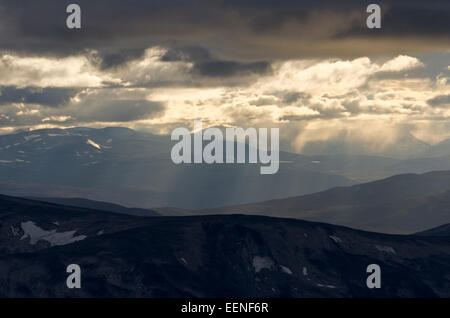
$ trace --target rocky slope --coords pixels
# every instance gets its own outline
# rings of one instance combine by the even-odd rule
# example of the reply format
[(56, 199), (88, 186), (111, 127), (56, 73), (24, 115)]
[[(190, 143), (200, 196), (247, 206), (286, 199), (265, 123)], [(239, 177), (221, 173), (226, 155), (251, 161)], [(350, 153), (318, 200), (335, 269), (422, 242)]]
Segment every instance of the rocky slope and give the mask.
[[(337, 226), (289, 219), (239, 215), (176, 217), (145, 217), (125, 216), (92, 210), (61, 206), (2, 196), (0, 202), (0, 297), (450, 297), (450, 241), (448, 237), (405, 236), (370, 233)], [(82, 271), (82, 289), (68, 289), (66, 285), (66, 267), (70, 264), (79, 264)], [(381, 265), (382, 288), (370, 290), (366, 286), (368, 264)]]

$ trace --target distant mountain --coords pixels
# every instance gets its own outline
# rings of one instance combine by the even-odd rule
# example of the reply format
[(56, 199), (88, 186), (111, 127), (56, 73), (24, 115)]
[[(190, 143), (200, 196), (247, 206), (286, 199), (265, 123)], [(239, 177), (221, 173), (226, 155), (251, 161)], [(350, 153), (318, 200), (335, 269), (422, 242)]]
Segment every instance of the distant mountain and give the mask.
[(97, 201), (80, 198), (29, 198), (33, 200), (41, 201), (63, 205), (67, 206), (71, 206), (91, 209), (129, 215), (142, 216), (160, 216), (160, 214), (155, 211), (146, 209), (136, 208), (130, 208), (119, 205), (106, 202)]
[(203, 211), (202, 214), (251, 214), (293, 218), (325, 222), (367, 230), (388, 233), (412, 233), (421, 231), (450, 222), (450, 171), (438, 171), (419, 175), (413, 174), (400, 175), (373, 182), (346, 187), (339, 187), (314, 194), (264, 202)]
[(450, 155), (450, 139), (447, 139), (431, 146), (418, 154), (417, 156), (426, 158), (448, 156)]
[(416, 234), (416, 235), (425, 236), (432, 236), (449, 237), (450, 235), (450, 224), (445, 224), (438, 227), (424, 231), (417, 233)]
[(172, 143), (169, 136), (160, 136), (117, 127), (98, 129), (80, 127), (68, 129), (48, 129), (18, 132), (13, 134), (0, 136), (0, 193), (30, 197), (76, 197), (147, 209), (170, 206), (185, 209), (209, 209), (309, 194), (340, 186), (347, 186), (375, 180), (402, 173), (423, 173), (432, 170), (450, 170), (450, 156), (401, 160), (371, 155), (357, 155), (342, 148), (335, 154), (322, 155), (314, 154), (307, 156), (280, 151), (280, 171), (274, 175), (260, 175), (260, 165), (241, 164), (237, 165), (173, 164), (170, 157)]
[(336, 186), (355, 184), (350, 179), (330, 172), (313, 170), (304, 167), (311, 159), (288, 153), (281, 153), (280, 171), (274, 175), (260, 175), (260, 165), (241, 164), (237, 165), (220, 165), (194, 164), (175, 165), (170, 158), (172, 144), (169, 136), (158, 136), (122, 128), (93, 129), (89, 128), (74, 128), (72, 129), (46, 129), (0, 136), (0, 192), (12, 195), (40, 197), (78, 197), (124, 205), (145, 208), (160, 206), (175, 206), (185, 208), (209, 208), (257, 201), (315, 192)]
[(450, 151), (446, 154), (448, 155), (432, 157), (414, 158), (396, 162), (389, 167), (386, 167), (386, 170), (390, 171), (397, 174), (406, 173), (422, 173), (431, 171), (446, 170), (450, 170)]
[[(376, 234), (331, 225), (289, 219), (236, 215), (180, 217), (139, 217), (64, 206), (23, 199), (0, 196), (0, 297), (277, 297), (450, 297), (450, 243), (448, 238)], [(81, 289), (67, 289), (66, 284), (66, 266), (77, 263), (81, 268)], [(366, 285), (368, 264), (378, 264), (381, 269), (382, 288), (370, 290)]]

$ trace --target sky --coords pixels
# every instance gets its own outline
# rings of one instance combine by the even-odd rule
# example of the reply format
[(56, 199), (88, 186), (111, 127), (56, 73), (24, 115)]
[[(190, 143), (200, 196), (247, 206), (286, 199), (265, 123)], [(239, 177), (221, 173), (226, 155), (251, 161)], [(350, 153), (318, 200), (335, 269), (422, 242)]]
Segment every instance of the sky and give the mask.
[[(367, 29), (366, 24), (366, 6), (375, 1), (201, 0), (154, 0), (150, 1), (134, 0), (57, 1), (53, 0), (0, 0), (0, 133), (9, 133), (19, 129), (85, 126), (93, 127), (122, 126), (159, 134), (168, 134), (176, 127), (192, 127), (194, 120), (203, 120), (204, 126), (233, 127), (279, 127), (282, 149), (301, 152), (313, 141), (343, 140), (364, 145), (373, 153), (403, 141), (407, 135), (428, 143), (436, 143), (450, 137), (450, 1), (432, 1), (402, 0), (377, 2), (382, 8), (382, 29)], [(82, 29), (66, 28), (66, 6), (75, 2), (81, 6)]]

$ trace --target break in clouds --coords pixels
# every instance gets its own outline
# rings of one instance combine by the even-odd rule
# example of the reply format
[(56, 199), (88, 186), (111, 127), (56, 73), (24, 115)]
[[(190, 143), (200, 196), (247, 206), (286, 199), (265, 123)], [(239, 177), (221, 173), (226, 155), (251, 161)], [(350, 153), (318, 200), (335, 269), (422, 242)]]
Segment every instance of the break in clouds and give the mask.
[(431, 5), (421, 1), (380, 2), (383, 12), (383, 29), (371, 31), (365, 28), (365, 4), (355, 1), (329, 2), (278, 1), (273, 3), (256, 1), (127, 1), (77, 1), (83, 10), (83, 28), (75, 31), (65, 28), (65, 4), (52, 1), (31, 1), (25, 6), (14, 1), (2, 0), (0, 6), (0, 130), (5, 133), (18, 129), (83, 126), (122, 126), (164, 134), (176, 127), (192, 125), (194, 120), (202, 120), (205, 125), (223, 127), (279, 127), (281, 146), (286, 150), (319, 153), (324, 142), (365, 147), (362, 151), (375, 153), (398, 144), (417, 140), (433, 143), (449, 137), (450, 95), (450, 5), (447, 0)]

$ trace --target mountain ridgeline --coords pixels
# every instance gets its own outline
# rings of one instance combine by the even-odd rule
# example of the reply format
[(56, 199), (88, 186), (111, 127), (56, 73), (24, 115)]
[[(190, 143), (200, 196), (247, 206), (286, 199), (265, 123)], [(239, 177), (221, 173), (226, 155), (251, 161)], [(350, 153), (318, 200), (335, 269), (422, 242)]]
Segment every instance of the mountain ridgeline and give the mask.
[[(280, 170), (277, 174), (260, 176), (260, 165), (250, 164), (226, 165), (215, 164), (179, 165), (174, 164), (170, 157), (172, 143), (169, 136), (160, 136), (139, 132), (124, 128), (108, 128), (102, 129), (74, 128), (65, 130), (57, 129), (50, 129), (0, 136), (0, 193), (31, 197), (76, 197), (142, 208), (150, 208), (160, 206), (174, 206), (184, 208), (210, 208), (314, 192), (336, 186), (354, 184), (355, 182), (341, 175), (304, 168), (300, 165), (287, 163), (281, 165)], [(299, 160), (304, 161), (304, 157), (281, 152), (281, 160), (292, 162)]]
[(235, 213), (293, 218), (337, 224), (365, 230), (387, 233), (407, 234), (426, 230), (450, 222), (450, 171), (438, 171), (418, 175), (414, 174), (399, 175), (368, 183), (355, 185), (348, 187), (339, 187), (313, 194), (282, 199), (202, 211), (188, 211), (184, 214), (231, 214)]
[[(405, 235), (390, 235), (365, 232), (338, 226), (291, 219), (259, 216), (229, 215), (174, 217), (139, 217), (5, 196), (0, 196), (0, 297), (450, 297), (450, 241), (448, 236)], [(66, 285), (66, 267), (70, 264), (78, 264), (82, 272), (82, 289), (68, 289)], [(366, 284), (368, 264), (378, 264), (382, 272), (382, 289), (369, 289)]]
[(260, 175), (260, 164), (194, 164), (175, 165), (170, 158), (171, 148), (175, 142), (170, 142), (170, 136), (162, 136), (115, 127), (100, 129), (78, 127), (69, 129), (48, 129), (20, 132), (0, 136), (0, 193), (27, 197), (82, 198), (147, 209), (167, 206), (188, 209), (209, 209), (315, 193), (332, 188), (376, 180), (401, 173), (422, 173), (433, 170), (450, 170), (450, 143), (443, 142), (434, 146), (423, 146), (407, 160), (361, 154), (348, 153), (303, 155), (280, 151), (280, 171), (274, 175)]

